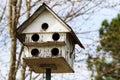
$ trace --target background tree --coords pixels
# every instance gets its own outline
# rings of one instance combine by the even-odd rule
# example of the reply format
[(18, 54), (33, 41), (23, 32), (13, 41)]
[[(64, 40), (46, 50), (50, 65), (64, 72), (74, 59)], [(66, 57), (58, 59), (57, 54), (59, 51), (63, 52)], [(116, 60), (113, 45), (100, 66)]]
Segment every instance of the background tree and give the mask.
[(101, 26), (102, 26), (99, 31), (100, 39), (100, 44), (97, 48), (97, 51), (99, 52), (99, 56), (98, 54), (97, 56), (93, 58), (92, 56), (89, 56), (88, 61), (89, 64), (88, 65), (91, 70), (95, 70), (97, 73), (97, 74), (93, 76), (95, 76), (95, 80), (120, 80), (120, 14), (118, 14), (116, 18), (113, 18), (111, 22), (109, 22), (106, 20), (103, 21)]
[(11, 44), (10, 43), (11, 47), (10, 52), (11, 53), (10, 58), (10, 69), (9, 73), (8, 80), (15, 80), (16, 75), (15, 71), (16, 67), (16, 40), (17, 42), (16, 37), (16, 31), (19, 15), (20, 17), (20, 12), (19, 5), (21, 5), (21, 3), (17, 5), (17, 3), (20, 1), (14, 0), (9, 0), (8, 5), (8, 27), (10, 36), (10, 40)]

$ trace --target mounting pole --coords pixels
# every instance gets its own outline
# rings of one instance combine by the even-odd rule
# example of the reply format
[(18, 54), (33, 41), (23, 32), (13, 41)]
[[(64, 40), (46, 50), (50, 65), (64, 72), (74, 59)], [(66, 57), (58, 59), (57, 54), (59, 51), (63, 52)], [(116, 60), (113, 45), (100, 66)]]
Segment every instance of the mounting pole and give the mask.
[(51, 80), (51, 68), (46, 68), (46, 80)]
[(51, 70), (53, 69), (57, 69), (56, 65), (54, 64), (41, 64), (40, 67), (46, 70), (46, 80), (51, 80)]

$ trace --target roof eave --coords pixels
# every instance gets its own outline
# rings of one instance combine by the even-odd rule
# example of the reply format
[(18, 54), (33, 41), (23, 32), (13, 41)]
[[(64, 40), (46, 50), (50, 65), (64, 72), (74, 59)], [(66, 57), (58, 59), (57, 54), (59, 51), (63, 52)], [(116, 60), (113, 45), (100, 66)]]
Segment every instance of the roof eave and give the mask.
[(80, 41), (72, 29), (71, 34), (72, 36), (75, 41), (75, 44), (78, 44), (81, 48), (85, 49), (85, 48)]
[(40, 6), (34, 13), (35, 14), (31, 14), (33, 15), (31, 16), (24, 22), (17, 28), (17, 32), (20, 33), (31, 23), (38, 17), (41, 12), (45, 9), (45, 4), (44, 6)]

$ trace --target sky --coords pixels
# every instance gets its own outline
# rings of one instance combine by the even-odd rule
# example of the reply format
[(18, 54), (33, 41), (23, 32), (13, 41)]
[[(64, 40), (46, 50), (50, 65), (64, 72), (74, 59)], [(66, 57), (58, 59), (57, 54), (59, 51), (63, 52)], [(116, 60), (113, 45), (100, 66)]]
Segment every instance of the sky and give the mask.
[[(85, 48), (88, 46), (85, 44), (94, 44), (96, 40), (99, 40), (99, 36), (98, 31), (95, 30), (99, 30), (100, 26), (101, 28), (101, 23), (104, 19), (108, 19), (106, 20), (111, 21), (111, 19), (117, 16), (117, 15), (120, 11), (120, 10), (117, 6), (117, 8), (107, 9), (103, 9), (94, 13), (94, 15), (90, 16), (88, 20), (86, 21), (82, 20), (84, 19), (80, 17), (77, 17), (79, 18), (75, 20), (77, 20), (76, 23), (70, 24), (71, 26), (74, 25), (78, 25), (79, 23), (80, 28), (81, 26), (80, 32), (92, 31), (91, 33), (81, 34), (77, 35), (85, 47)], [(90, 80), (90, 73), (92, 73), (88, 71), (87, 66), (84, 62), (80, 62), (82, 63), (75, 63), (75, 64), (74, 68), (75, 72), (74, 74), (61, 74), (55, 75), (57, 74), (51, 74), (54, 76), (53, 79), (54, 80), (59, 80), (56, 78), (60, 77), (62, 77), (58, 79), (61, 80), (68, 80), (66, 79), (71, 80)], [(0, 47), (0, 51), (1, 49), (0, 54), (1, 52), (0, 57), (0, 77), (3, 75), (6, 76), (6, 72), (8, 72), (9, 62), (9, 53), (8, 49), (5, 48), (7, 47), (1, 46)], [(79, 55), (82, 57), (78, 57), (81, 59), (86, 57), (86, 55)], [(86, 53), (88, 52), (88, 48), (87, 50), (86, 48), (84, 52)], [(95, 49), (95, 48), (93, 48), (92, 50), (94, 53)], [(5, 80), (2, 78), (1, 77), (0, 80)], [(1, 45), (3, 43), (1, 42), (0, 42)], [(116, 1), (120, 1), (120, 0), (116, 0)], [(113, 0), (110, 2), (111, 3)], [(73, 30), (75, 30), (74, 28)], [(77, 57), (76, 59), (78, 59)], [(67, 77), (68, 76), (70, 77)]]

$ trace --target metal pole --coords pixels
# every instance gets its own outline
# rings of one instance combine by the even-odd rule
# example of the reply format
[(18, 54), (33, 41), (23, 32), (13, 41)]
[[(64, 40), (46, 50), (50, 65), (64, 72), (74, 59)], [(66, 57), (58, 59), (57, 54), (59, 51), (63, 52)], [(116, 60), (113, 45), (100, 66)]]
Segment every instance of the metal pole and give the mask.
[(46, 68), (46, 80), (51, 80), (51, 68)]

